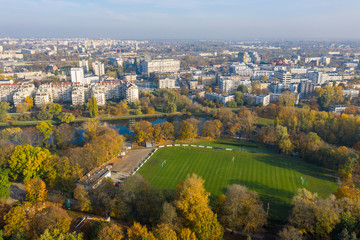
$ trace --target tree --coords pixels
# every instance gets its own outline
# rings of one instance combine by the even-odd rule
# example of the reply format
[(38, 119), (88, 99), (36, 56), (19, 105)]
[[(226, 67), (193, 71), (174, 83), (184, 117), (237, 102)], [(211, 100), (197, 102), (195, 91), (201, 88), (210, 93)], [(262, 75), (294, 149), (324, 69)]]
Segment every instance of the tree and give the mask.
[(6, 202), (6, 201), (9, 197), (10, 196), (10, 192), (9, 188), (11, 184), (11, 183), (9, 180), (9, 176), (8, 176), (10, 171), (7, 169), (0, 168), (0, 201), (2, 202)]
[(235, 101), (237, 104), (237, 106), (242, 106), (244, 103), (244, 96), (241, 91), (237, 91), (236, 93), (235, 91)]
[(215, 120), (211, 121), (209, 120), (204, 123), (202, 131), (203, 135), (203, 136), (207, 137), (214, 138), (220, 137), (221, 133), (221, 129), (223, 124), (218, 120)]
[(165, 224), (159, 224), (154, 231), (154, 235), (155, 235), (157, 240), (177, 240), (177, 236), (175, 231), (172, 228)]
[(47, 195), (46, 184), (40, 179), (35, 178), (26, 182), (26, 188), (25, 186), (26, 194), (26, 200), (30, 202), (42, 202), (46, 200), (47, 199)]
[(52, 134), (55, 128), (53, 124), (46, 122), (42, 122), (36, 125), (36, 129), (41, 133), (43, 137), (43, 141), (45, 145), (49, 144), (49, 141)]
[(188, 121), (184, 120), (183, 119), (180, 125), (179, 134), (179, 138), (183, 140), (192, 139), (196, 137), (197, 135), (194, 128), (192, 124), (191, 125)]
[(356, 106), (350, 105), (352, 106), (348, 106), (342, 113), (356, 115), (360, 113), (359, 108)]
[(136, 222), (135, 221), (132, 227), (128, 229), (127, 234), (129, 240), (137, 240), (141, 239), (152, 240), (156, 240), (156, 239), (152, 233), (147, 230), (146, 226), (142, 226), (142, 225)]
[(30, 110), (34, 105), (33, 98), (29, 96), (27, 96), (24, 101), (24, 103), (28, 105), (28, 109)]
[(10, 236), (14, 235), (21, 230), (25, 231), (29, 231), (30, 229), (30, 220), (28, 217), (28, 211), (31, 206), (31, 203), (25, 202), (22, 205), (14, 207), (5, 215), (4, 220), (5, 221), (4, 234), (6, 236)]
[(239, 110), (238, 117), (244, 132), (246, 133), (248, 137), (251, 137), (252, 133), (252, 132), (254, 129), (254, 125), (257, 121), (257, 118), (256, 113), (253, 112), (249, 110), (244, 106)]
[(209, 196), (210, 194), (205, 191), (204, 184), (204, 180), (196, 175), (194, 174), (188, 177), (185, 181), (179, 182), (176, 190), (175, 201), (174, 203), (184, 223), (184, 225), (194, 232), (198, 239), (202, 240), (209, 239), (222, 239), (223, 234), (223, 230), (220, 224), (218, 223), (216, 214), (214, 214), (209, 206)]
[(99, 240), (106, 240), (110, 239), (115, 240), (120, 240), (124, 238), (123, 229), (119, 225), (115, 224), (107, 224), (100, 230), (98, 236)]
[(10, 104), (7, 102), (0, 102), (0, 121), (4, 121), (5, 119), (6, 114), (7, 114), (10, 109)]
[(135, 114), (136, 115), (141, 115), (142, 113), (141, 108), (140, 107), (136, 109)]
[(179, 240), (197, 240), (197, 238), (194, 232), (193, 232), (188, 228), (183, 228), (180, 233)]
[(222, 205), (220, 209), (220, 218), (224, 224), (226, 226), (233, 230), (238, 230), (243, 231), (249, 233), (253, 233), (261, 231), (263, 226), (267, 223), (267, 214), (264, 210), (260, 201), (258, 195), (255, 191), (250, 191), (244, 186), (235, 184), (228, 187), (225, 200)]
[(80, 232), (79, 234), (75, 232), (71, 233), (62, 233), (57, 229), (55, 229), (51, 231), (48, 229), (47, 228), (41, 236), (37, 239), (40, 240), (83, 240), (82, 234)]
[(79, 207), (81, 211), (85, 211), (87, 212), (91, 211), (91, 203), (88, 195), (89, 195), (85, 188), (81, 186), (77, 186), (74, 191), (74, 198), (79, 201), (79, 203), (80, 207)]
[(278, 139), (278, 144), (279, 148), (283, 153), (288, 154), (292, 153), (294, 148), (294, 147), (289, 138), (288, 131), (287, 133), (287, 128), (280, 125), (279, 125), (275, 127), (275, 132)]
[(289, 227), (285, 227), (279, 234), (280, 238), (284, 240), (301, 240), (303, 239), (302, 235), (299, 230), (295, 228), (290, 226), (291, 227), (287, 226)]
[(20, 177), (26, 182), (32, 178), (41, 177), (46, 174), (46, 167), (44, 163), (51, 157), (49, 150), (38, 147), (34, 147), (30, 145), (21, 145), (16, 147), (8, 161), (9, 167), (11, 170), (11, 175), (14, 180), (16, 180)]
[(140, 143), (145, 141), (149, 141), (153, 140), (153, 135), (154, 131), (153, 127), (151, 123), (145, 120), (143, 120), (134, 124), (133, 130), (135, 134), (138, 143)]
[(33, 206), (30, 212), (33, 216), (30, 215), (31, 226), (31, 230), (34, 231), (37, 236), (39, 236), (45, 232), (45, 230), (49, 230), (51, 232), (57, 231), (62, 234), (65, 234), (69, 232), (71, 223), (71, 219), (66, 211), (55, 204), (50, 202), (46, 202), (42, 203), (38, 203)]
[(98, 114), (98, 107), (96, 99), (94, 96), (91, 96), (88, 103), (88, 107), (89, 113), (91, 118), (95, 118)]
[(177, 107), (175, 103), (171, 102), (170, 101), (167, 105), (166, 110), (167, 113), (173, 113), (177, 111)]
[(59, 118), (60, 122), (65, 123), (69, 123), (74, 121), (75, 120), (75, 116), (71, 113), (66, 113), (62, 112), (64, 113), (60, 113), (58, 117), (58, 120)]
[(17, 104), (16, 108), (16, 112), (19, 113), (23, 113), (27, 112), (29, 108), (28, 105), (29, 104), (24, 103), (20, 103), (18, 104)]
[(160, 223), (168, 226), (172, 229), (177, 230), (180, 224), (179, 219), (176, 212), (176, 208), (170, 203), (166, 202), (165, 201), (162, 207), (162, 213), (160, 219)]

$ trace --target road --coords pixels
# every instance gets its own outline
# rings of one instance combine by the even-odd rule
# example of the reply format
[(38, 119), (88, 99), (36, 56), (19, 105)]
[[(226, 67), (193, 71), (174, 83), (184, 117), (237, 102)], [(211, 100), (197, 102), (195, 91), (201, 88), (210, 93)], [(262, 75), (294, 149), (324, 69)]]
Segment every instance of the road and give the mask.
[(128, 176), (133, 173), (135, 168), (139, 166), (144, 159), (155, 149), (153, 148), (148, 148), (144, 149), (138, 149), (129, 151), (127, 155), (123, 158), (117, 158), (112, 160), (111, 162), (115, 164), (113, 166), (111, 169), (112, 172), (111, 177), (114, 182), (122, 181), (121, 180), (121, 179)]

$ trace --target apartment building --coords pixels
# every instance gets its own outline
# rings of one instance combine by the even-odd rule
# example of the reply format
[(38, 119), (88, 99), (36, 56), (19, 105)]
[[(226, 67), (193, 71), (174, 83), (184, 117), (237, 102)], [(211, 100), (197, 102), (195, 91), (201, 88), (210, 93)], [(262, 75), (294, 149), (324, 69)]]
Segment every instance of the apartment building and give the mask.
[(103, 63), (99, 62), (95, 62), (92, 64), (93, 70), (95, 75), (100, 76), (106, 75), (105, 74), (105, 65)]
[(167, 78), (163, 79), (160, 79), (159, 82), (158, 88), (161, 89), (165, 89), (163, 88), (170, 89), (175, 89), (176, 87), (175, 85), (176, 81), (175, 79)]
[(172, 73), (178, 72), (180, 69), (180, 62), (179, 60), (169, 59), (161, 59), (161, 60), (141, 61), (140, 64), (139, 69), (141, 73), (144, 73), (149, 74), (153, 72)]
[(235, 87), (234, 80), (229, 77), (225, 77), (221, 76), (219, 78), (219, 88), (223, 91), (227, 93), (235, 91), (234, 90), (234, 85)]

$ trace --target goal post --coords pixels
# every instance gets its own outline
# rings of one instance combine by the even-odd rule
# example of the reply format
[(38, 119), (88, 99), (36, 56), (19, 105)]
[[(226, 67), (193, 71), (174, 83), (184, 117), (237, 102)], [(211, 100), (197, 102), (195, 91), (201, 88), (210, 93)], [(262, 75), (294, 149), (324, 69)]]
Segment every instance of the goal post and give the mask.
[(162, 167), (166, 164), (166, 160), (164, 160), (161, 164), (160, 166)]
[(306, 182), (304, 178), (305, 177), (301, 177), (302, 185), (305, 186), (306, 186)]

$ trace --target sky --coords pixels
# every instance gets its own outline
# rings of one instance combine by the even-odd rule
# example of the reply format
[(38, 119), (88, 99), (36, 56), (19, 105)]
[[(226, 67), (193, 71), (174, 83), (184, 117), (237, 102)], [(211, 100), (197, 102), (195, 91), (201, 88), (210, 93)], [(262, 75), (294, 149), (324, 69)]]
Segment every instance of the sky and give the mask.
[(319, 39), (324, 40), (360, 40), (360, 0), (0, 0), (0, 37), (79, 37), (125, 39), (197, 39), (232, 40), (278, 39), (301, 40)]

